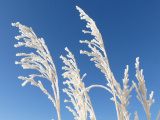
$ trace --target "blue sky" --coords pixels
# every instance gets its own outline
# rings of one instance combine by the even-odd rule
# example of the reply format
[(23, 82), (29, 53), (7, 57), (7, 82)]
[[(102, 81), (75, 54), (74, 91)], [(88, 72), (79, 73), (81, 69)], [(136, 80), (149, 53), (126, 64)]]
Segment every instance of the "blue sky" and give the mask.
[[(14, 38), (14, 36), (19, 35), (17, 28), (11, 26), (12, 22), (19, 22), (29, 27), (32, 27), (39, 38), (43, 37), (50, 51), (57, 70), (59, 80), (59, 84), (61, 101), (61, 110), (62, 120), (73, 120), (73, 115), (65, 107), (68, 103), (63, 102), (64, 98), (68, 98), (66, 94), (62, 92), (62, 89), (66, 87), (62, 83), (64, 80), (61, 75), (64, 71), (60, 70), (63, 65), (62, 60), (58, 57), (61, 55), (66, 55), (64, 48), (68, 47), (75, 56), (81, 75), (88, 73), (84, 81), (87, 86), (94, 84), (100, 84), (104, 85), (107, 83), (103, 74), (94, 65), (94, 63), (89, 61), (89, 57), (79, 54), (79, 50), (83, 49), (88, 49), (86, 44), (79, 44), (79, 40), (91, 39), (92, 37), (81, 32), (85, 28), (86, 22), (79, 19), (79, 14), (75, 7), (77, 5), (83, 9), (96, 23), (102, 35), (109, 60), (111, 69), (113, 72), (117, 81), (121, 83), (126, 65), (129, 65), (129, 72), (130, 86), (133, 79), (136, 83), (137, 81), (135, 77), (135, 61), (136, 57), (140, 57), (140, 68), (144, 68), (144, 74), (146, 82), (146, 86), (148, 90), (148, 95), (153, 89), (154, 93), (155, 104), (152, 105), (151, 110), (151, 119), (155, 119), (160, 108), (160, 62), (160, 6), (160, 1), (158, 0), (112, 0), (0, 0), (0, 38), (1, 42), (0, 47), (0, 57), (1, 55), (0, 64), (0, 120), (50, 120), (53, 118), (57, 120), (57, 117), (55, 109), (51, 102), (46, 95), (42, 93), (40, 89), (29, 84), (24, 87), (21, 86), (22, 81), (17, 78), (19, 76), (27, 76), (32, 73), (36, 72), (33, 70), (23, 70), (20, 65), (15, 65), (14, 61), (21, 59), (14, 55), (19, 52), (32, 51), (27, 48), (14, 48), (14, 46), (17, 42)], [(87, 94), (89, 94), (98, 120), (117, 120), (114, 104), (110, 99), (111, 94), (100, 88), (94, 88)], [(132, 97), (130, 100), (130, 104), (127, 108), (131, 115), (130, 119), (133, 120), (134, 116), (134, 111), (138, 110), (139, 118), (142, 120), (147, 119), (141, 104), (136, 98), (136, 93), (134, 89), (131, 93)], [(41, 80), (49, 90), (51, 85), (47, 81)]]

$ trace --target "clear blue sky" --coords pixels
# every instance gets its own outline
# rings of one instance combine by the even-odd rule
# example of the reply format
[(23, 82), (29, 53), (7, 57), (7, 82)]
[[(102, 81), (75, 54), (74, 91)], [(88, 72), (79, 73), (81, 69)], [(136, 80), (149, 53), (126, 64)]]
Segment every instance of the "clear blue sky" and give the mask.
[[(149, 94), (151, 90), (153, 90), (156, 103), (152, 105), (151, 110), (153, 120), (155, 119), (160, 108), (160, 48), (160, 0), (81, 0), (0, 0), (0, 58), (0, 120), (50, 120), (53, 118), (57, 120), (56, 112), (51, 102), (46, 95), (42, 93), (40, 89), (29, 84), (24, 87), (21, 86), (22, 80), (17, 79), (18, 75), (27, 76), (31, 73), (35, 73), (35, 70), (23, 70), (20, 65), (15, 65), (14, 61), (21, 59), (15, 56), (16, 53), (28, 51), (28, 48), (16, 48), (12, 47), (18, 42), (13, 37), (19, 34), (17, 28), (11, 26), (12, 22), (19, 22), (29, 27), (32, 27), (38, 37), (43, 37), (50, 51), (57, 70), (59, 81), (61, 101), (61, 110), (62, 120), (73, 120), (73, 115), (65, 107), (68, 103), (63, 102), (65, 98), (68, 98), (66, 94), (62, 92), (62, 89), (66, 87), (62, 83), (64, 80), (61, 75), (64, 71), (60, 70), (63, 64), (61, 59), (58, 57), (61, 55), (67, 55), (63, 48), (68, 47), (75, 56), (78, 65), (82, 75), (87, 72), (87, 75), (84, 81), (87, 86), (94, 84), (100, 84), (104, 85), (107, 83), (103, 74), (94, 65), (94, 63), (89, 61), (89, 57), (79, 54), (79, 49), (87, 49), (87, 45), (78, 43), (80, 39), (91, 39), (92, 37), (81, 32), (85, 28), (86, 22), (79, 19), (79, 14), (75, 7), (77, 5), (83, 9), (90, 17), (94, 19), (102, 35), (109, 60), (111, 68), (118, 82), (121, 82), (123, 78), (126, 65), (129, 65), (129, 73), (130, 85), (132, 80), (137, 81), (135, 77), (135, 61), (136, 57), (140, 57), (140, 68), (144, 68), (144, 74)], [(111, 94), (104, 90), (99, 88), (95, 88), (89, 91), (89, 94), (98, 120), (117, 120), (114, 104), (110, 99)], [(130, 104), (127, 108), (131, 115), (131, 120), (134, 118), (134, 111), (138, 111), (140, 120), (147, 119), (141, 104), (136, 98), (135, 89), (130, 93), (134, 96), (130, 99)], [(42, 81), (49, 90), (50, 88), (50, 83)]]

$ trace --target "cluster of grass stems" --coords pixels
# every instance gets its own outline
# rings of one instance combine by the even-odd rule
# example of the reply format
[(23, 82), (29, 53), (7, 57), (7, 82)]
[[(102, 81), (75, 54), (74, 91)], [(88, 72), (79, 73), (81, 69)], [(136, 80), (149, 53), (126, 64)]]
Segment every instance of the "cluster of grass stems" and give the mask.
[[(76, 6), (77, 9), (80, 13), (80, 19), (85, 20), (87, 23), (86, 27), (90, 29), (90, 31), (83, 30), (84, 33), (89, 33), (95, 38), (90, 41), (86, 40), (80, 40), (80, 43), (84, 43), (87, 44), (91, 51), (80, 50), (80, 54), (85, 54), (91, 57), (90, 60), (94, 62), (96, 67), (99, 68), (104, 75), (106, 79), (106, 86), (100, 85), (92, 85), (86, 88), (83, 79), (86, 75), (85, 73), (81, 78), (79, 71), (76, 61), (73, 54), (69, 50), (66, 46), (65, 50), (69, 53), (65, 56), (67, 57), (61, 56), (60, 57), (65, 65), (62, 68), (65, 72), (61, 75), (68, 80), (62, 83), (67, 85), (69, 87), (62, 90), (69, 96), (69, 100), (64, 100), (64, 102), (71, 102), (75, 108), (68, 106), (65, 107), (71, 112), (72, 112), (75, 120), (87, 120), (88, 115), (91, 120), (96, 120), (96, 116), (89, 96), (87, 93), (90, 89), (95, 87), (99, 87), (103, 88), (109, 92), (113, 95), (111, 99), (115, 104), (116, 111), (118, 120), (130, 120), (130, 114), (126, 108), (129, 104), (129, 100), (131, 97), (130, 93), (134, 88), (137, 93), (137, 99), (140, 101), (145, 112), (148, 120), (152, 119), (151, 118), (150, 107), (155, 101), (153, 98), (153, 92), (152, 90), (149, 96), (149, 99), (147, 99), (147, 89), (145, 85), (144, 75), (143, 74), (143, 70), (139, 70), (139, 59), (137, 56), (135, 65), (136, 71), (136, 77), (138, 81), (137, 85), (133, 80), (131, 86), (128, 85), (129, 80), (128, 75), (129, 66), (127, 65), (124, 73), (123, 86), (120, 85), (115, 78), (110, 68), (109, 63), (103, 41), (101, 34), (98, 29), (95, 23), (80, 7)], [(55, 66), (49, 51), (47, 47), (43, 38), (38, 38), (32, 29), (21, 24), (19, 22), (15, 23), (12, 23), (12, 26), (18, 27), (21, 35), (14, 37), (18, 40), (23, 39), (23, 42), (19, 42), (13, 46), (18, 47), (23, 46), (36, 49), (36, 52), (27, 54), (25, 53), (17, 53), (16, 56), (24, 56), (20, 61), (16, 61), (15, 64), (20, 64), (25, 69), (34, 69), (38, 70), (40, 74), (32, 74), (27, 77), (19, 76), (18, 78), (23, 80), (22, 86), (24, 86), (28, 83), (32, 83), (30, 84), (36, 86), (39, 88), (45, 93), (52, 102), (57, 112), (58, 120), (61, 120), (60, 105), (60, 99), (58, 82), (58, 78)], [(49, 94), (49, 93), (40, 80), (38, 81), (35, 80), (35, 77), (45, 78), (46, 80), (50, 81), (53, 91), (53, 95)], [(135, 111), (135, 120), (139, 120), (137, 111)], [(160, 116), (160, 110), (156, 119), (158, 120)]]

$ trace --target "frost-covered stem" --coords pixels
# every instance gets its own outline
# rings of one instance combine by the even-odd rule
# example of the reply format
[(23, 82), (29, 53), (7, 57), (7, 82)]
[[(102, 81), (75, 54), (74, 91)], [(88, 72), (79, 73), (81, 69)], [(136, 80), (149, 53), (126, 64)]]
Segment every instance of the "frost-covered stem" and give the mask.
[[(60, 109), (60, 103), (59, 92), (59, 88), (58, 91), (57, 88), (57, 84), (55, 84), (56, 85), (56, 89), (55, 91), (54, 82), (53, 84), (52, 82), (52, 87), (54, 94), (56, 102), (55, 100), (56, 104), (56, 106), (55, 106), (57, 111), (58, 119), (59, 120), (61, 120)], [(58, 83), (58, 81), (56, 82)], [(57, 91), (57, 94), (56, 91), (57, 90)]]
[(118, 120), (120, 120), (120, 117), (118, 108), (117, 99), (114, 87), (112, 87), (113, 95), (114, 99), (113, 97), (115, 103), (116, 111)]
[(135, 116), (134, 120), (139, 120), (137, 111), (135, 111)]
[[(61, 120), (60, 107), (56, 108), (57, 110), (58, 120)], [(59, 103), (59, 105), (60, 105), (60, 104)]]
[(101, 47), (100, 47), (104, 55), (106, 66), (107, 64), (107, 70), (105, 70), (109, 72), (107, 73), (112, 74), (110, 76), (106, 73), (105, 72), (105, 76), (107, 76), (111, 77), (109, 79), (106, 77), (107, 81), (108, 81), (111, 86), (111, 88), (114, 99), (116, 110), (118, 120), (120, 120), (119, 109), (118, 111), (118, 106), (117, 101), (118, 103), (117, 99), (116, 92), (115, 93), (114, 83), (110, 83), (111, 82), (113, 82), (113, 78), (115, 80), (114, 76), (110, 68), (110, 66), (108, 60), (108, 59), (105, 48), (104, 49), (104, 44), (102, 38), (100, 34), (99, 33), (97, 38), (100, 38), (102, 40), (101, 43)]
[(155, 101), (153, 98), (153, 92), (154, 94), (153, 90), (149, 96), (149, 100), (147, 100), (147, 90), (145, 84), (144, 76), (143, 73), (143, 69), (139, 70), (139, 56), (138, 58), (137, 56), (135, 65), (136, 71), (136, 77), (138, 81), (138, 88), (137, 85), (134, 81), (133, 83), (135, 87), (136, 91), (138, 95), (137, 94), (137, 98), (141, 103), (144, 109), (147, 116), (148, 120), (152, 119), (151, 118), (150, 108), (151, 106)]
[[(50, 80), (52, 84), (51, 87), (52, 85), (53, 92), (55, 97), (55, 101), (56, 105), (55, 105), (58, 117), (58, 120), (61, 120), (60, 109), (60, 101), (59, 90), (58, 81), (58, 77), (56, 73), (56, 69), (52, 59), (48, 59), (49, 61), (49, 63), (50, 61), (53, 67), (51, 68), (54, 76), (53, 77), (52, 75), (50, 79), (52, 80)], [(49, 65), (47, 61), (47, 56), (44, 56), (47, 64), (48, 67)], [(50, 58), (50, 52), (48, 55), (48, 58)]]
[[(76, 7), (77, 9), (80, 13), (80, 18), (86, 20), (87, 22), (87, 23), (86, 27), (91, 29), (91, 31), (87, 31), (83, 30), (82, 32), (87, 33), (89, 33), (94, 36), (94, 39), (90, 40), (92, 41), (84, 40), (80, 40), (80, 43), (84, 43), (88, 44), (88, 46), (91, 50), (91, 52), (85, 51), (80, 51), (81, 54), (87, 54), (87, 55), (92, 57), (90, 60), (95, 62), (95, 66), (100, 69), (103, 74), (104, 72), (107, 82), (108, 82), (107, 85), (112, 92), (113, 96), (112, 100), (115, 102), (116, 112), (117, 110), (117, 116), (118, 120), (120, 120), (120, 110), (123, 115), (121, 116), (124, 116), (126, 120), (130, 119), (129, 118), (128, 112), (127, 112), (126, 108), (122, 108), (125, 107), (130, 103), (127, 104), (122, 102), (124, 99), (127, 103), (130, 97), (129, 94), (133, 88), (132, 86), (131, 89), (128, 89), (129, 86), (125, 85), (127, 84), (124, 84), (126, 88), (127, 89), (122, 90), (119, 83), (118, 83), (114, 77), (114, 76), (110, 68), (107, 55), (106, 52), (103, 41), (101, 34), (98, 29), (95, 23), (82, 9), (77, 6)], [(120, 99), (121, 103), (121, 104), (118, 103), (117, 99)], [(128, 82), (128, 78), (126, 81), (127, 81), (126, 83)], [(122, 93), (123, 91), (124, 95)], [(120, 107), (121, 106), (123, 107), (120, 108)], [(120, 109), (122, 109), (122, 112), (121, 110)], [(122, 105), (124, 104), (124, 106)]]
[[(58, 77), (56, 71), (56, 69), (49, 51), (47, 45), (46, 47), (45, 42), (43, 38), (38, 38), (32, 29), (20, 24), (19, 22), (15, 23), (12, 23), (12, 26), (15, 26), (19, 28), (19, 33), (20, 31), (21, 35), (14, 37), (18, 40), (23, 39), (24, 41), (14, 45), (15, 47), (19, 47), (23, 46), (31, 48), (33, 48), (36, 50), (36, 54), (34, 53), (28, 53), (30, 54), (22, 53), (17, 53), (16, 56), (24, 56), (24, 58), (22, 58), (20, 62), (15, 61), (17, 62), (14, 63), (22, 65), (23, 69), (34, 69), (38, 70), (41, 74), (40, 75), (34, 74), (29, 75), (29, 78), (21, 76), (18, 78), (24, 80), (24, 81), (22, 84), (22, 86), (24, 86), (29, 82), (32, 84), (30, 85), (34, 85), (40, 88), (48, 97), (52, 102), (57, 110), (58, 120), (61, 120), (60, 109), (60, 98), (59, 94)], [(44, 87), (40, 80), (39, 82), (38, 80), (38, 85), (34, 78), (37, 77), (39, 77), (44, 78), (50, 81), (53, 90), (54, 96), (54, 98), (50, 95)]]
[(156, 120), (158, 120), (160, 116), (160, 110), (157, 116)]
[[(113, 85), (114, 83), (111, 84), (111, 88), (113, 95), (115, 104), (117, 116), (118, 120), (120, 120), (120, 118), (118, 106), (117, 101), (118, 103), (117, 99), (115, 89)], [(109, 64), (107, 55), (103, 44), (102, 48), (104, 48), (102, 50), (104, 54), (105, 57), (103, 58), (107, 58), (105, 60), (108, 66), (107, 65), (109, 72), (110, 73), (111, 73), (111, 79), (113, 82), (112, 78), (114, 78), (114, 76), (112, 72), (111, 72), (110, 65)], [(107, 75), (108, 74), (105, 75), (106, 77)], [(108, 82), (110, 82), (109, 79)], [(107, 77), (105, 78), (108, 79)]]
[[(111, 86), (111, 88), (114, 99), (116, 110), (118, 120), (120, 120), (120, 118), (118, 106), (117, 101), (118, 103), (117, 99), (115, 89), (113, 85), (115, 83), (112, 83)], [(102, 48), (104, 49), (102, 49), (105, 57), (106, 59), (105, 60), (108, 66), (107, 66), (110, 74), (111, 73), (112, 73), (111, 75), (111, 79), (113, 82), (112, 78), (114, 78), (114, 76), (112, 72), (111, 71), (109, 64), (107, 55), (103, 44)], [(110, 81), (108, 80), (108, 81), (110, 85)], [(109, 78), (106, 77), (107, 80)], [(106, 76), (107, 76), (107, 74), (105, 75)]]
[(65, 100), (65, 102), (71, 102), (73, 105), (75, 110), (74, 110), (67, 106), (65, 107), (67, 108), (72, 112), (75, 117), (74, 119), (79, 120), (87, 120), (87, 110), (90, 114), (90, 119), (92, 120), (96, 120), (96, 117), (93, 109), (92, 106), (90, 99), (86, 91), (86, 89), (83, 81), (82, 81), (86, 74), (83, 75), (81, 79), (80, 75), (80, 71), (77, 66), (74, 56), (69, 50), (66, 46), (65, 50), (68, 52), (67, 57), (60, 56), (60, 57), (63, 61), (65, 64), (66, 65), (61, 68), (66, 71), (62, 74), (63, 77), (69, 79), (62, 83), (68, 85), (68, 88), (63, 89), (63, 93), (64, 91), (70, 98), (70, 100)]
[(115, 104), (117, 115), (118, 120), (120, 120), (119, 112), (118, 107), (116, 96), (114, 93)]
[[(89, 92), (90, 89), (96, 87), (103, 88), (108, 91), (112, 94), (113, 94), (111, 90), (105, 86), (101, 85), (92, 85), (88, 87), (82, 91), (81, 92), (80, 94), (83, 94), (85, 92)], [(77, 96), (78, 96), (78, 95), (77, 94)]]

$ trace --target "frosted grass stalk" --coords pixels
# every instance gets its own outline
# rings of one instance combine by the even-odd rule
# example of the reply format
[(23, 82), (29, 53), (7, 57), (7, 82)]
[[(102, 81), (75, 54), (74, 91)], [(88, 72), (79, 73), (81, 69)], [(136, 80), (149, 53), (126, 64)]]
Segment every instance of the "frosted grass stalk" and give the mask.
[[(20, 24), (19, 22), (15, 23), (12, 23), (12, 26), (18, 27), (21, 34), (21, 35), (14, 37), (18, 40), (23, 39), (23, 42), (18, 42), (18, 44), (13, 45), (16, 47), (26, 46), (25, 47), (33, 48), (37, 51), (34, 53), (33, 52), (28, 54), (26, 53), (17, 53), (16, 56), (24, 56), (21, 60), (20, 62), (16, 61), (15, 64), (20, 64), (23, 68), (24, 69), (34, 69), (39, 71), (40, 72), (39, 76), (38, 74), (32, 74), (27, 77), (20, 76), (17, 78), (24, 80), (24, 81), (22, 84), (22, 86), (24, 86), (28, 83), (30, 82), (32, 86), (33, 85), (39, 87), (48, 97), (52, 102), (57, 110), (58, 120), (61, 120), (60, 109), (60, 99), (59, 92), (58, 79), (55, 66), (47, 46), (46, 47), (45, 42), (43, 38), (38, 38), (32, 29), (33, 28), (30, 28)], [(53, 90), (54, 96), (54, 98), (52, 97), (44, 87), (41, 81), (36, 82), (35, 77), (45, 78), (51, 82), (51, 86)]]
[(158, 120), (160, 116), (160, 110), (157, 116), (156, 120)]
[[(110, 99), (112, 100), (116, 103), (115, 104), (117, 115), (118, 120), (129, 120), (129, 117), (128, 112), (126, 109), (126, 107), (129, 103), (128, 99), (131, 97), (129, 94), (132, 90), (134, 88), (133, 84), (129, 89), (129, 86), (127, 84), (129, 80), (128, 79), (128, 66), (127, 66), (124, 79), (123, 80), (123, 89), (121, 89), (121, 87), (119, 83), (116, 80), (110, 68), (107, 56), (104, 45), (103, 40), (101, 34), (98, 29), (95, 23), (82, 9), (77, 6), (76, 7), (77, 9), (80, 13), (80, 18), (86, 20), (87, 22), (87, 23), (86, 27), (91, 29), (91, 31), (87, 31), (83, 30), (82, 32), (86, 33), (90, 33), (95, 38), (90, 41), (86, 40), (80, 40), (80, 43), (86, 43), (91, 50), (91, 52), (85, 51), (80, 51), (81, 54), (87, 54), (88, 56), (92, 56), (92, 58), (90, 60), (95, 62), (95, 66), (100, 69), (102, 73), (104, 73), (105, 76), (107, 81), (107, 89), (109, 89), (108, 91), (113, 94), (113, 97)], [(120, 101), (119, 103), (117, 99), (121, 100)]]
[(134, 120), (139, 120), (137, 111), (135, 111), (135, 116)]
[(80, 95), (81, 91), (85, 90), (85, 85), (83, 81), (82, 81), (86, 74), (83, 75), (81, 79), (80, 75), (80, 71), (77, 66), (76, 61), (73, 54), (71, 53), (67, 47), (64, 49), (68, 52), (67, 57), (60, 56), (60, 57), (63, 61), (65, 65), (65, 66), (61, 68), (66, 71), (61, 75), (65, 78), (67, 78), (67, 80), (62, 84), (67, 84), (68, 86), (68, 88), (63, 89), (63, 93), (64, 91), (70, 98), (70, 100), (66, 100), (63, 102), (71, 102), (73, 104), (74, 108), (75, 109), (73, 109), (68, 106), (65, 107), (69, 109), (69, 111), (71, 111), (75, 117), (73, 118), (76, 120), (87, 120), (87, 110), (90, 114), (90, 116), (89, 116), (91, 120), (96, 120), (96, 117), (91, 103), (90, 98), (86, 91), (81, 94)]
[(155, 101), (153, 98), (153, 93), (155, 92), (151, 91), (151, 94), (149, 96), (149, 100), (147, 100), (147, 90), (145, 84), (144, 76), (143, 73), (143, 69), (139, 70), (139, 56), (138, 58), (137, 56), (135, 65), (136, 71), (136, 77), (138, 81), (138, 88), (137, 85), (134, 81), (133, 83), (135, 87), (136, 91), (138, 95), (137, 94), (137, 98), (141, 103), (144, 109), (147, 116), (148, 120), (152, 119), (151, 118), (150, 108), (151, 106)]

